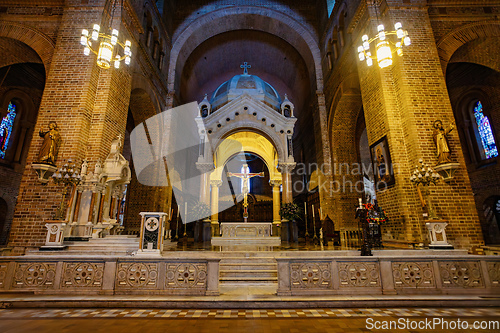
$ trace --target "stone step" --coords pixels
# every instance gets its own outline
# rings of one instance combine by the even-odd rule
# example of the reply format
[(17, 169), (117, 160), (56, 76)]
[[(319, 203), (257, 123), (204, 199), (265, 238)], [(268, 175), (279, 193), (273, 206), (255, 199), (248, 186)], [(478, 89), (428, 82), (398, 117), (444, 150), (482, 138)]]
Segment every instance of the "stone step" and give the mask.
[(275, 270), (262, 270), (258, 271), (250, 270), (232, 270), (230, 271), (226, 270), (222, 270), (218, 273), (220, 273), (220, 277), (221, 279), (230, 278), (237, 278), (241, 280), (245, 280), (249, 278), (263, 278), (268, 279), (273, 278), (277, 278), (277, 271)]
[(250, 264), (252, 263), (243, 263), (241, 264), (220, 264), (220, 270), (249, 270), (253, 271), (268, 270), (272, 270), (276, 271), (277, 269), (277, 265), (272, 263)]
[(250, 256), (248, 253), (244, 255), (228, 257), (223, 257), (220, 262), (219, 273), (219, 280), (221, 284), (243, 284), (247, 285), (264, 284), (275, 284), (277, 281), (277, 265), (276, 260), (272, 257)]
[(241, 284), (264, 283), (274, 283), (278, 281), (278, 277), (248, 277), (244, 278), (236, 277), (220, 277), (219, 281), (220, 281), (221, 284), (231, 283), (230, 284), (240, 283)]

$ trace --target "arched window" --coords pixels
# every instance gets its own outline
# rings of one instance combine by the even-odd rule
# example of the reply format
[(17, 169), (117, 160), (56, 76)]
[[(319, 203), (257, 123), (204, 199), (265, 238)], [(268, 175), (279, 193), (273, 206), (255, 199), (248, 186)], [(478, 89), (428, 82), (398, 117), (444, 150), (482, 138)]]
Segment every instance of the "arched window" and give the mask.
[(0, 123), (0, 158), (5, 160), (6, 153), (8, 148), (11, 141), (11, 136), (13, 129), (17, 113), (16, 110), (16, 105), (10, 102), (7, 108), (7, 113), (2, 119)]
[(326, 0), (327, 4), (328, 17), (330, 17), (333, 10), (335, 4), (335, 0)]
[(495, 140), (491, 126), (488, 117), (483, 114), (483, 106), (481, 101), (477, 101), (473, 108), (473, 118), (475, 121), (474, 127), (478, 146), (480, 154), (483, 160), (492, 158), (498, 156), (498, 152)]

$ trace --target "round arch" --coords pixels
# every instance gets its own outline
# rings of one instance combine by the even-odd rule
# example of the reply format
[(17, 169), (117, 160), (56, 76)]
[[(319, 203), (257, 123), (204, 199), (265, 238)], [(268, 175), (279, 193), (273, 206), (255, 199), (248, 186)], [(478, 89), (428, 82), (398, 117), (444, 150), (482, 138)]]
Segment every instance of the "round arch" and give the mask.
[(281, 175), (277, 170), (276, 150), (274, 146), (269, 140), (268, 138), (259, 133), (251, 131), (239, 131), (227, 136), (218, 144), (214, 154), (214, 163), (216, 168), (211, 176), (211, 180), (221, 180), (223, 170), (228, 161), (236, 155), (243, 152), (253, 153), (263, 160), (269, 171), (270, 175), (270, 179), (277, 180), (281, 180)]
[(16, 22), (0, 22), (0, 37), (8, 37), (23, 42), (35, 51), (41, 59), (45, 68), (46, 76), (47, 78), (50, 68), (50, 66), (55, 47), (54, 41), (41, 32), (35, 29)]
[[(309, 68), (311, 82), (316, 82), (316, 90), (323, 90), (323, 78), (321, 64), (321, 53), (313, 33), (296, 20), (287, 15), (268, 8), (245, 6), (236, 6), (238, 7), (224, 8), (213, 11), (189, 23), (189, 27), (181, 26), (174, 37), (175, 41), (171, 49), (168, 77), (168, 91), (176, 91), (180, 70), (191, 53), (202, 42), (218, 34), (234, 30), (248, 29), (255, 30), (263, 30), (255, 27), (268, 27), (266, 32), (270, 32), (285, 40), (299, 52), (307, 64), (313, 66)], [(255, 24), (248, 24), (247, 16), (255, 16)], [(224, 24), (218, 24), (224, 20)]]
[(457, 28), (443, 36), (437, 43), (437, 48), (443, 72), (446, 73), (446, 69), (453, 54), (463, 45), (475, 39), (490, 37), (500, 37), (500, 23), (496, 20), (492, 21), (479, 21), (464, 25)]
[(245, 124), (235, 123), (230, 125), (226, 125), (221, 131), (216, 133), (210, 140), (214, 143), (214, 150), (217, 150), (219, 146), (224, 140), (224, 139), (237, 132), (252, 132), (257, 133), (271, 142), (278, 156), (278, 160), (282, 162), (286, 161), (285, 148), (281, 142), (282, 142), (279, 137), (278, 134), (269, 129), (265, 126), (257, 123), (247, 122)]

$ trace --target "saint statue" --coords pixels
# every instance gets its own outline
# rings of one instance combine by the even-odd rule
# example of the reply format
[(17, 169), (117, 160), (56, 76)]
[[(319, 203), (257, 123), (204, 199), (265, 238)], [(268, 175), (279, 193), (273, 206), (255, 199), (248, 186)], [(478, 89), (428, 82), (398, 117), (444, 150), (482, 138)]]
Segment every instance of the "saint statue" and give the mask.
[(452, 124), (446, 131), (443, 127), (442, 120), (436, 120), (433, 125), (434, 129), (433, 137), (436, 145), (438, 161), (437, 165), (443, 164), (452, 162), (451, 161), (450, 157), (451, 153), (449, 147), (447, 136), (454, 128)]
[(49, 164), (55, 166), (59, 149), (61, 142), (61, 137), (56, 122), (52, 121), (49, 124), (49, 130), (44, 132), (42, 131), (39, 132), (40, 137), (44, 138), (39, 154), (38, 159), (38, 163)]

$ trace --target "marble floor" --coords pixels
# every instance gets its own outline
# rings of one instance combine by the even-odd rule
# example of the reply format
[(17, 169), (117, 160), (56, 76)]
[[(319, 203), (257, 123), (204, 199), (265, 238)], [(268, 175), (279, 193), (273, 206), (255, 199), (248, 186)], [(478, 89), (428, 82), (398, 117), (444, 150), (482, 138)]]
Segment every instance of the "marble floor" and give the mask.
[[(448, 329), (438, 325), (438, 329), (414, 329), (410, 325), (390, 332), (499, 332), (495, 327), (500, 320), (500, 308), (370, 308), (334, 309), (327, 308), (315, 309), (162, 309), (86, 308), (82, 309), (0, 309), (0, 333), (47, 332), (69, 332), (73, 333), (86, 332), (124, 332), (205, 332), (209, 333), (222, 332), (236, 333), (245, 332), (315, 332), (388, 332), (389, 330), (374, 330), (375, 323), (402, 321), (407, 323), (428, 321), (437, 318), (448, 323)], [(451, 329), (452, 323), (458, 319), (470, 326), (477, 322), (485, 323), (489, 328), (478, 330)]]
[(341, 246), (336, 246), (330, 241), (328, 245), (321, 245), (317, 242), (309, 241), (311, 242), (283, 243), (279, 246), (266, 246), (248, 245), (226, 246), (213, 246), (209, 244), (205, 244), (195, 243), (191, 241), (187, 242), (179, 241), (173, 241), (167, 238), (164, 242), (163, 251), (212, 251), (216, 252), (223, 251), (230, 251), (236, 247), (240, 251), (271, 251), (275, 252), (284, 251), (320, 251), (343, 250), (358, 250), (361, 245), (357, 242), (351, 242), (344, 244)]

